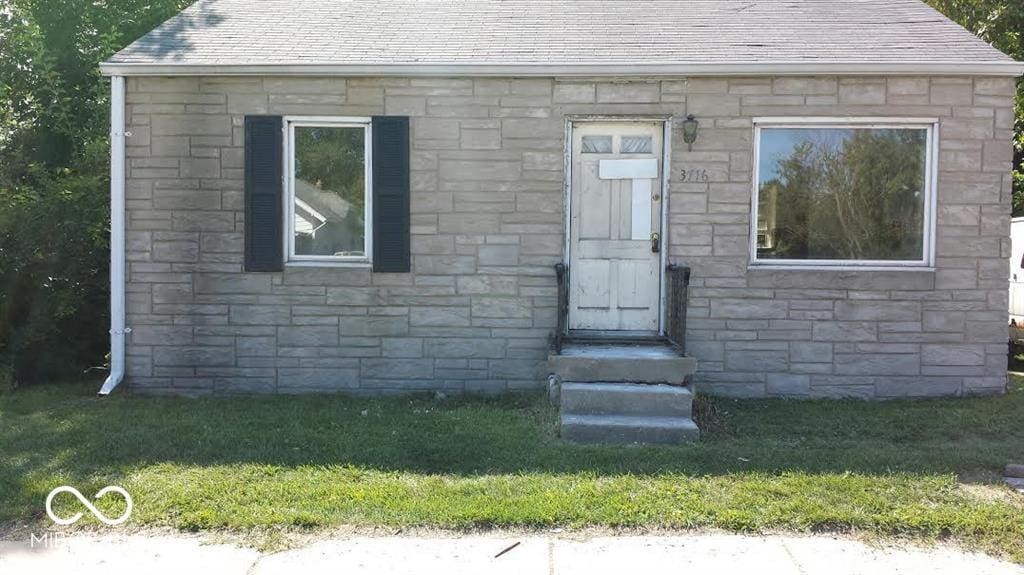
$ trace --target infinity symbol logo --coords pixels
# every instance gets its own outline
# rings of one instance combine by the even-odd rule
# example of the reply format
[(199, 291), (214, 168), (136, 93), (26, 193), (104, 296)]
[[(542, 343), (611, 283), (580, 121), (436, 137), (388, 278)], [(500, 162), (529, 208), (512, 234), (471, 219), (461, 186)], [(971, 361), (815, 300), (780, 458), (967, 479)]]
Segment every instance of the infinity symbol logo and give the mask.
[(59, 517), (53, 512), (52, 505), (53, 500), (59, 493), (66, 492), (75, 496), (98, 520), (107, 525), (112, 526), (125, 522), (131, 516), (133, 505), (133, 500), (127, 491), (118, 486), (108, 486), (97, 492), (94, 498), (97, 500), (112, 492), (119, 494), (125, 499), (127, 507), (123, 515), (116, 519), (109, 519), (94, 506), (75, 488), (68, 486), (60, 486), (51, 491), (46, 500), (46, 511), (51, 520), (59, 525), (72, 525), (81, 519), (84, 514), (80, 512), (69, 518), (65, 519)]

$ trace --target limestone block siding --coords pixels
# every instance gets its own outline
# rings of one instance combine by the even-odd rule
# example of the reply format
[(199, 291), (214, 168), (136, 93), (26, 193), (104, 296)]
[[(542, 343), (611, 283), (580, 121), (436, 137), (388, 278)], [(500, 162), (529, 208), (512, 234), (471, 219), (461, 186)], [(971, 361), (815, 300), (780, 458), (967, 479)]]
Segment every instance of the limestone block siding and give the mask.
[[(1005, 390), (1007, 281), (1013, 81), (1005, 78), (888, 77), (596, 79), (262, 78), (130, 78), (127, 95), (129, 131), (127, 152), (129, 381), (134, 391), (165, 393), (290, 393), (328, 391), (386, 393), (422, 390), (497, 392), (543, 386), (547, 343), (556, 321), (554, 264), (563, 258), (563, 149), (567, 114), (698, 116), (702, 131), (691, 152), (673, 133), (668, 247), (671, 261), (692, 265), (687, 351), (698, 359), (698, 389), (733, 395), (841, 396), (874, 397), (994, 393)], [(940, 118), (937, 263), (935, 271), (773, 271), (748, 269), (754, 116), (904, 116)], [(375, 274), (365, 269), (290, 267), (280, 274), (242, 274), (243, 202), (243, 119), (246, 114), (365, 115), (391, 114), (412, 116), (412, 274)], [(682, 183), (681, 171), (706, 170), (709, 182)]]

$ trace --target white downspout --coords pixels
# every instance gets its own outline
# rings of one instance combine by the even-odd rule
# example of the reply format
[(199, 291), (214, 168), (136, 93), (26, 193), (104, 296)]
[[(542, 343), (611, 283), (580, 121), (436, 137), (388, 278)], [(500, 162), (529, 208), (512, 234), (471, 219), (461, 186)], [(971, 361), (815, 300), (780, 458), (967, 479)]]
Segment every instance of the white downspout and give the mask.
[(110, 374), (98, 392), (100, 396), (108, 396), (121, 382), (125, 373), (125, 336), (131, 331), (126, 328), (125, 301), (125, 105), (125, 80), (123, 76), (111, 76), (111, 170), (110, 174), (111, 188), (110, 246), (111, 252), (110, 272), (111, 366)]

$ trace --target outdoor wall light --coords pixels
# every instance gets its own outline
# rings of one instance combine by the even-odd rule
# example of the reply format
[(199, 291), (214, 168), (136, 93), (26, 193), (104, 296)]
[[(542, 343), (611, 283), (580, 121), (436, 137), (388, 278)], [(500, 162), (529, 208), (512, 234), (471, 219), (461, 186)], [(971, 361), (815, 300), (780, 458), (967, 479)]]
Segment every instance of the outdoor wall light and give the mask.
[(684, 142), (688, 144), (688, 151), (692, 151), (692, 145), (697, 140), (699, 124), (699, 121), (695, 119), (694, 115), (689, 114), (686, 119), (682, 124)]

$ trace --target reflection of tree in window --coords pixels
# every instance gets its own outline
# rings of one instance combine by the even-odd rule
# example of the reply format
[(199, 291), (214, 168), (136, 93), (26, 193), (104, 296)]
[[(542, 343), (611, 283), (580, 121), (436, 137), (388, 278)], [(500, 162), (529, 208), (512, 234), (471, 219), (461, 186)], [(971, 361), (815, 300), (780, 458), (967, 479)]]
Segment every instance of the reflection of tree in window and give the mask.
[(365, 256), (365, 162), (364, 151), (365, 133), (363, 127), (296, 127), (295, 132), (295, 179), (294, 183), (295, 223), (295, 251), (296, 255)]
[(762, 150), (769, 150), (761, 159), (758, 205), (758, 257), (773, 259), (920, 260), (923, 248), (923, 218), (927, 145), (925, 129), (767, 129), (762, 132)]

